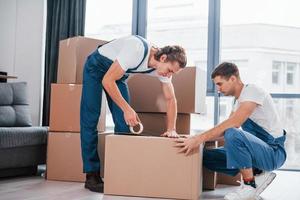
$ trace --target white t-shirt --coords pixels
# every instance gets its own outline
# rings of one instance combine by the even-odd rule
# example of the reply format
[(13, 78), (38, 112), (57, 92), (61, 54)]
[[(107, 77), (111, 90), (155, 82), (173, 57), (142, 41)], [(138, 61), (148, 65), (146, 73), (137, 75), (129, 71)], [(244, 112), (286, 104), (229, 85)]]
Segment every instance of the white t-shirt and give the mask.
[(235, 102), (233, 108), (233, 112), (236, 111), (240, 104), (240, 103), (248, 101), (258, 104), (257, 106), (249, 118), (269, 133), (275, 137), (278, 137), (283, 135), (283, 127), (280, 120), (273, 101), (272, 98), (269, 93), (266, 92), (262, 89), (253, 84), (247, 84), (249, 85), (244, 85), (244, 86), (239, 97)]
[[(108, 58), (113, 61), (118, 60), (119, 63), (121, 67), (125, 72), (129, 69), (131, 69), (135, 68), (139, 65), (142, 60), (144, 56), (144, 45), (140, 38), (138, 38), (135, 36), (129, 36), (114, 40), (102, 46), (98, 49), (98, 52), (102, 55)], [(148, 51), (146, 57), (136, 71), (146, 71), (151, 69), (153, 69), (148, 67), (148, 61), (150, 54), (150, 50), (152, 46), (149, 42), (145, 40), (148, 46)], [(171, 78), (165, 77), (158, 75), (156, 70), (153, 71), (145, 74), (152, 76), (158, 77), (161, 82), (171, 82)]]

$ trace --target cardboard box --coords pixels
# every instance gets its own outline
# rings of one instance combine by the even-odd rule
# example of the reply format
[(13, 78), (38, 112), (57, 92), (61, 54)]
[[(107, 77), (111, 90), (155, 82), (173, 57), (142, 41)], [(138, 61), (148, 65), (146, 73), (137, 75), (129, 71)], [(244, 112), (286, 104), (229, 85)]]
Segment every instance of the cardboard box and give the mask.
[(104, 177), (105, 158), (105, 150), (106, 138), (108, 135), (112, 135), (114, 133), (98, 133), (98, 153), (100, 161), (100, 176), (103, 177)]
[(201, 193), (202, 187), (201, 175), (202, 167), (202, 147), (191, 156), (186, 156), (179, 154), (174, 146), (174, 142), (171, 138), (144, 136), (133, 136), (111, 135), (106, 137), (105, 177), (104, 194), (116, 195), (154, 197), (163, 198), (186, 199), (198, 199)]
[[(47, 179), (50, 180), (68, 181), (85, 182), (85, 175), (83, 172), (83, 167), (81, 153), (80, 133), (56, 132), (49, 132), (48, 138), (47, 155)], [(100, 159), (100, 176), (104, 178), (104, 171), (105, 149), (105, 140), (106, 136), (113, 133), (98, 133), (98, 155)]]
[[(206, 86), (206, 72), (200, 68), (194, 67), (187, 67), (177, 74), (173, 76), (172, 81), (174, 88), (177, 101), (178, 113), (203, 113), (205, 110)], [(143, 74), (136, 74), (129, 77), (128, 82), (129, 89), (131, 98), (130, 103), (133, 108), (136, 112), (166, 112), (166, 101), (161, 88), (161, 83), (158, 78)]]
[[(208, 169), (204, 167), (203, 168), (203, 189), (212, 190), (214, 190), (216, 188), (217, 182), (217, 173)], [(205, 142), (205, 144), (204, 148), (208, 149), (212, 149), (217, 148), (217, 142), (215, 141), (208, 141), (210, 142)]]
[(85, 181), (85, 174), (83, 173), (82, 166), (81, 150), (80, 141), (80, 133), (56, 132), (49, 132), (48, 138), (47, 155), (47, 180), (51, 180), (70, 181), (83, 182)]
[[(51, 91), (50, 114), (50, 118), (49, 125), (50, 131), (69, 132), (80, 132), (80, 105), (81, 99), (82, 85), (78, 84), (51, 84)], [(106, 112), (106, 99), (103, 91), (101, 110), (101, 112), (97, 128), (99, 132), (105, 132)]]
[[(167, 129), (167, 117), (166, 113), (137, 113), (144, 127), (144, 133), (147, 133), (147, 135), (159, 136), (164, 133)], [(176, 129), (178, 134), (190, 134), (191, 128), (191, 115), (189, 114), (178, 114), (177, 117), (176, 125)]]
[(106, 41), (100, 40), (79, 36), (77, 36), (60, 41), (59, 47), (58, 68), (57, 83), (82, 83), (83, 66), (84, 66), (86, 59), (92, 52), (96, 50), (99, 45), (106, 43)]
[(241, 181), (242, 177), (240, 173), (239, 173), (235, 176), (231, 176), (221, 173), (217, 173), (217, 184), (232, 185), (240, 186), (239, 185), (241, 184), (236, 181)]
[(203, 166), (203, 189), (208, 190), (214, 190), (216, 188), (217, 182), (217, 173), (208, 169)]

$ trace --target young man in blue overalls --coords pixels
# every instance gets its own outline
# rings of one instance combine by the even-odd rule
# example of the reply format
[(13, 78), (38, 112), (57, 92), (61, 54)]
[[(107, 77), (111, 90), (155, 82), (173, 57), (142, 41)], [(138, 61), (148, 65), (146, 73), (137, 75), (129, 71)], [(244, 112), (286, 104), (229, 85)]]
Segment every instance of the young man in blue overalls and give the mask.
[[(167, 129), (162, 136), (174, 137), (178, 136), (175, 128), (177, 112), (177, 105), (171, 78), (172, 74), (176, 73), (186, 66), (186, 55), (184, 49), (179, 46), (167, 46), (163, 48), (157, 48), (140, 36), (129, 36), (114, 40), (97, 48), (98, 49), (88, 57), (84, 67), (83, 76), (83, 84), (80, 113), (81, 139), (81, 144), (83, 164), (83, 171), (86, 175), (85, 188), (97, 192), (103, 192), (103, 182), (99, 175), (100, 167), (100, 162), (97, 151), (98, 140), (97, 129), (97, 125), (100, 113), (101, 100), (103, 88), (106, 94), (109, 108), (111, 112), (115, 126), (114, 131), (118, 133), (129, 133), (129, 126), (134, 126), (138, 124), (139, 120), (137, 114), (129, 104), (129, 95), (126, 80), (131, 73), (144, 73), (158, 78), (161, 82), (162, 88), (167, 104)], [(146, 87), (144, 92), (148, 92)]]
[[(211, 76), (219, 91), (226, 96), (234, 96), (235, 100), (232, 113), (229, 118), (211, 129), (203, 133), (187, 139), (176, 139), (176, 146), (181, 149), (179, 151), (187, 155), (191, 153), (193, 149), (199, 148), (199, 145), (204, 142), (214, 140), (220, 137), (224, 136), (225, 144), (223, 148), (204, 150), (203, 157), (204, 166), (208, 169), (233, 176), (241, 172), (243, 179), (241, 186), (238, 190), (227, 194), (224, 199), (233, 200), (255, 199), (272, 182), (276, 175), (272, 171), (282, 166), (286, 159), (286, 154), (284, 146), (286, 132), (284, 131), (271, 96), (263, 90), (255, 85), (251, 84), (245, 85), (240, 79), (238, 68), (235, 64), (226, 62), (219, 65), (214, 71)], [(255, 171), (262, 171), (266, 171), (259, 175), (254, 180)]]

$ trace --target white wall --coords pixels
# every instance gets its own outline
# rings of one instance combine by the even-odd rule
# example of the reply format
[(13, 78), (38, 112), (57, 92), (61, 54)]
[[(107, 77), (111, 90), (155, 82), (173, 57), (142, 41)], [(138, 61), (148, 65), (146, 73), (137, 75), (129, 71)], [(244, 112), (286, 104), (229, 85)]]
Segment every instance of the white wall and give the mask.
[(41, 94), (43, 83), (44, 55), (45, 27), (46, 11), (46, 0), (0, 0), (0, 71), (7, 71), (9, 75), (17, 76), (17, 80), (8, 80), (11, 81), (24, 81), (28, 83), (29, 102), (31, 107), (31, 113), (33, 125), (40, 125), (41, 98)]

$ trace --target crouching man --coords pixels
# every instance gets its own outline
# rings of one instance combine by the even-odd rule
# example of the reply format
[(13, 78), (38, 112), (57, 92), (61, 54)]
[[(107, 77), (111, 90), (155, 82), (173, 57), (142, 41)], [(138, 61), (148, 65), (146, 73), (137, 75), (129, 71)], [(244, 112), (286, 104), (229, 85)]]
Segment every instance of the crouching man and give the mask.
[[(233, 176), (240, 172), (243, 178), (240, 188), (236, 191), (228, 193), (224, 198), (228, 200), (234, 200), (255, 199), (272, 182), (276, 175), (272, 171), (277, 169), (283, 165), (286, 159), (286, 152), (284, 147), (284, 143), (286, 138), (286, 133), (282, 126), (273, 101), (270, 95), (262, 89), (252, 84), (244, 84), (240, 78), (238, 69), (235, 64), (225, 62), (216, 67), (211, 76), (219, 91), (226, 96), (234, 96), (234, 102), (233, 111), (228, 119), (217, 125), (213, 128), (201, 134), (188, 138), (182, 138), (176, 139), (176, 147), (180, 148), (179, 152), (189, 155), (194, 149), (198, 148), (201, 143), (219, 138), (224, 136), (225, 144), (222, 148), (204, 150), (203, 158), (204, 166), (208, 169)], [(255, 171), (264, 171), (259, 175), (255, 176)]]

